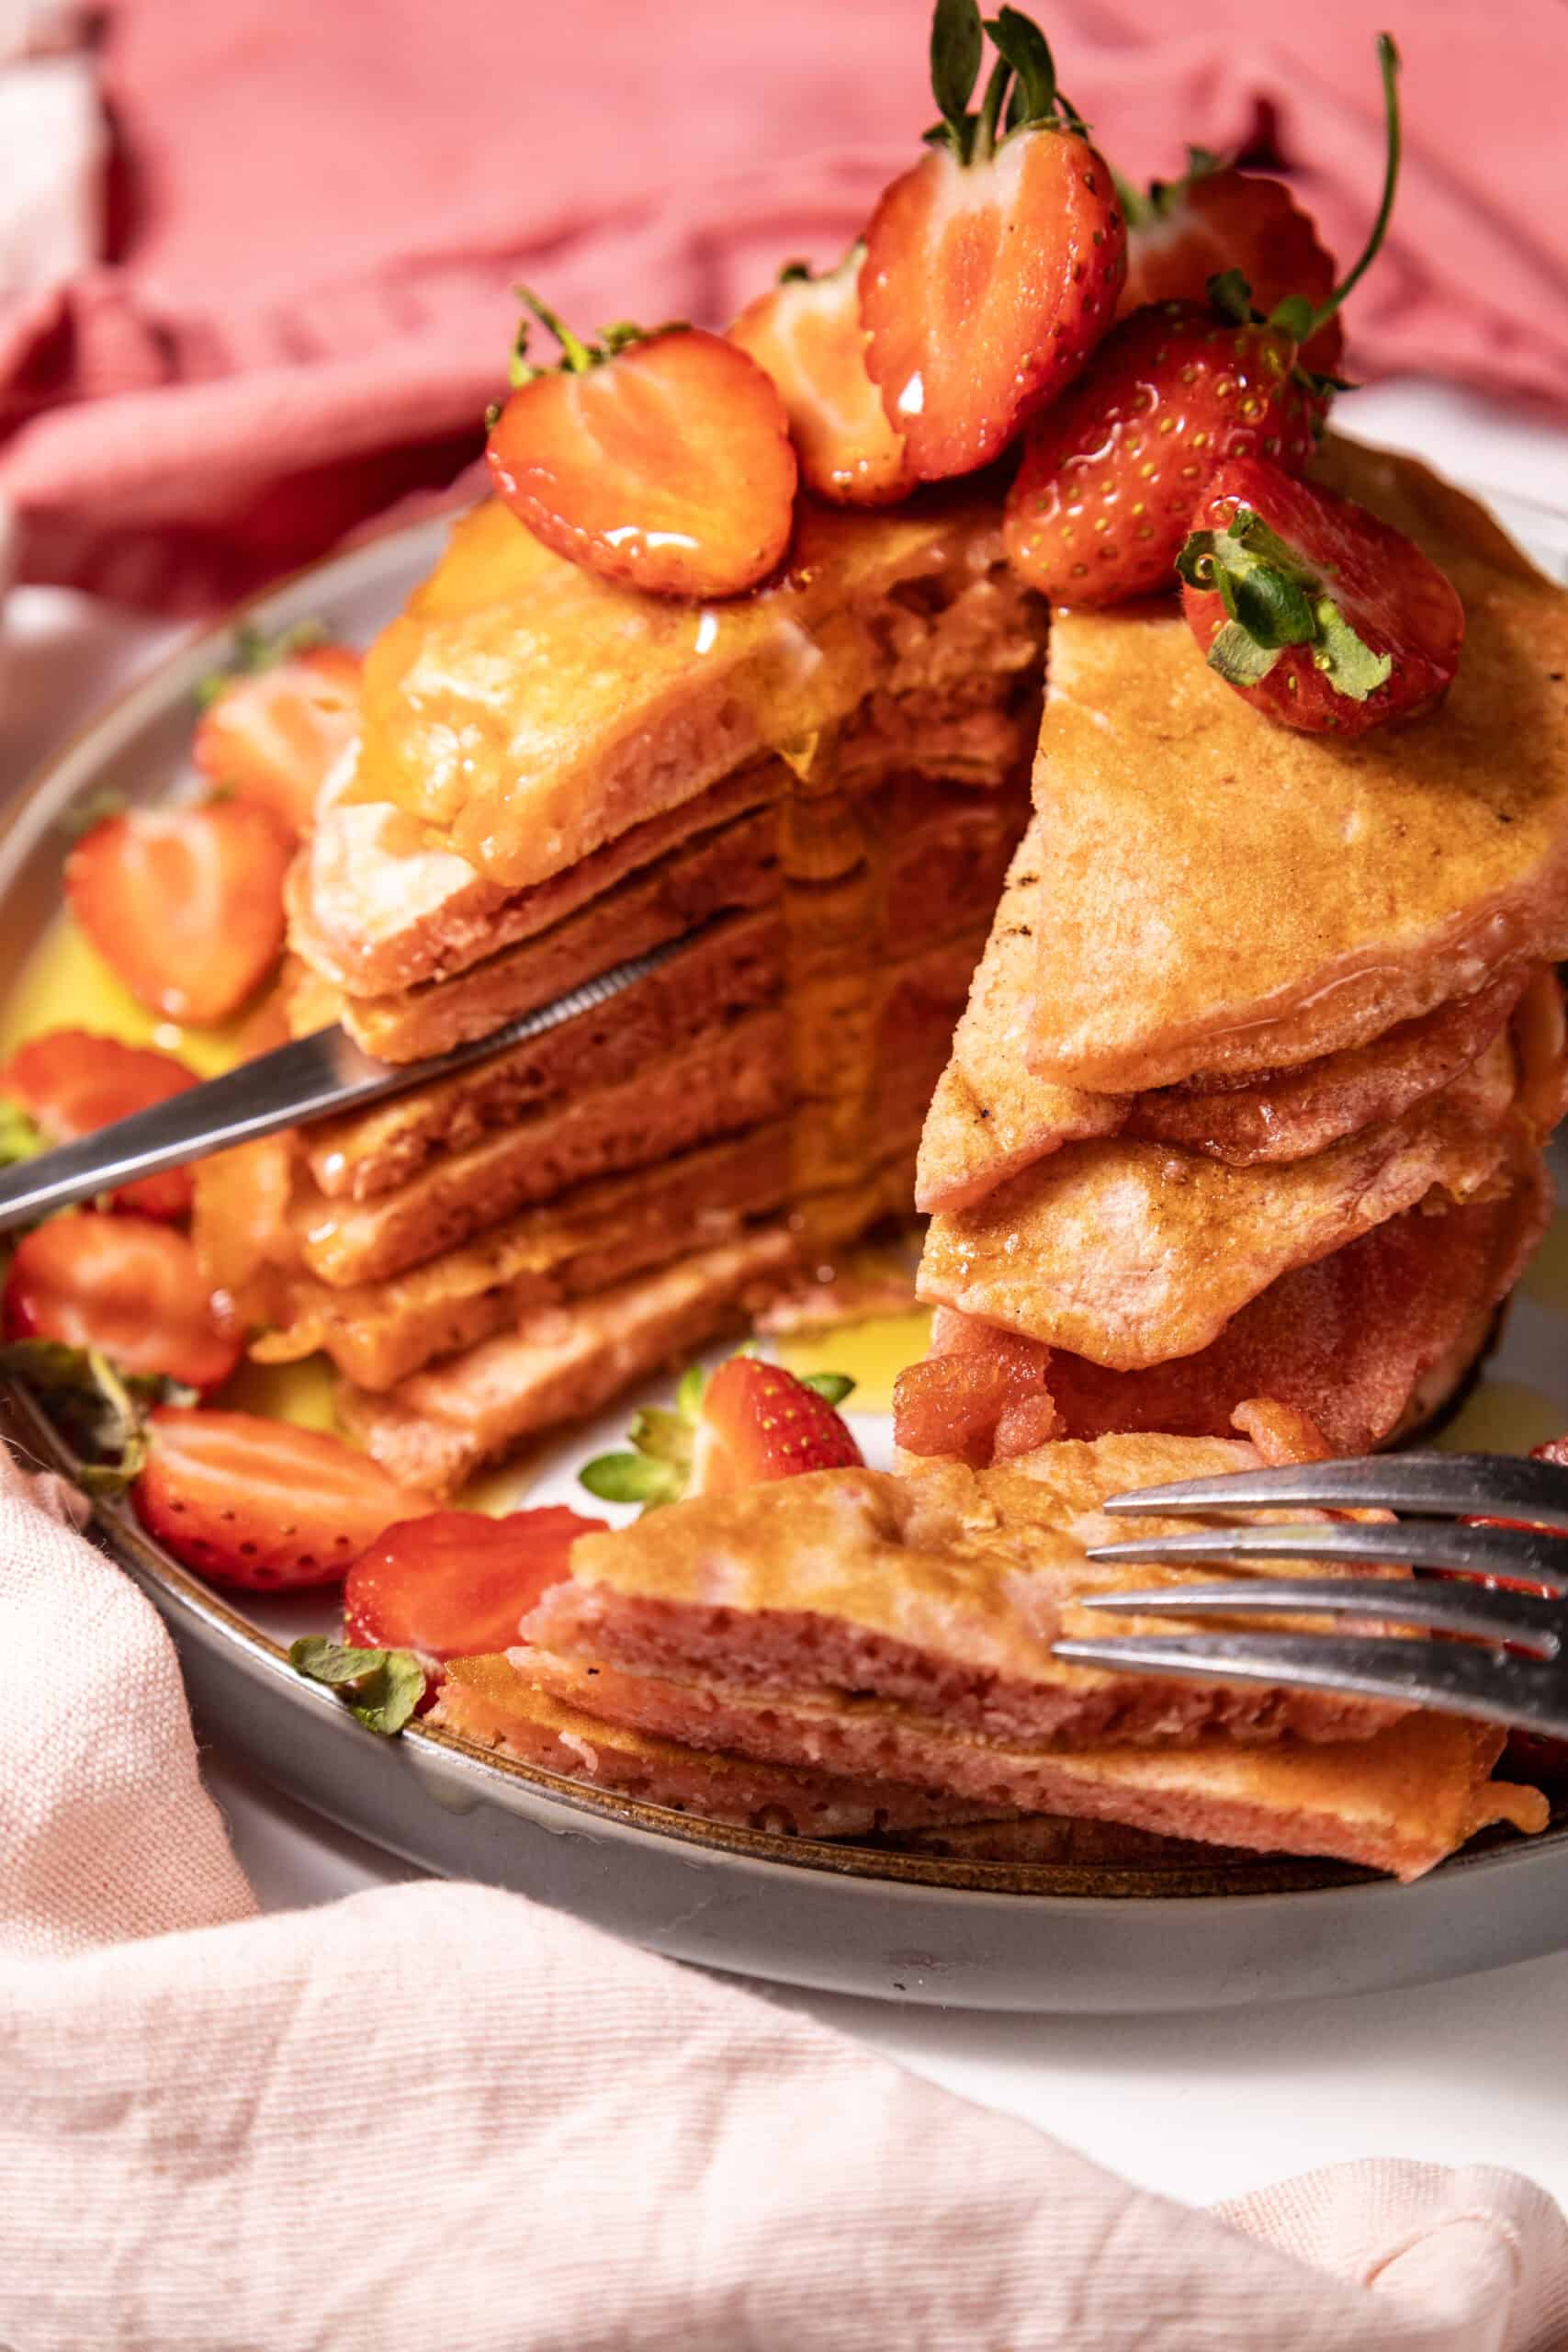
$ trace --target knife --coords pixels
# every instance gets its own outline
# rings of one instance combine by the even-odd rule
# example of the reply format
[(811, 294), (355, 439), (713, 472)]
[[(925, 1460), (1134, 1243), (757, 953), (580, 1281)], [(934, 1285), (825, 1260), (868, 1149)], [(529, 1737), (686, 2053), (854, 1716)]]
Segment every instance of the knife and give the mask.
[(443, 1079), (551, 1031), (605, 1003), (650, 974), (691, 943), (686, 933), (601, 975), (479, 1039), (416, 1062), (391, 1065), (367, 1055), (339, 1024), (323, 1028), (79, 1139), (32, 1157), (0, 1173), (0, 1232), (189, 1160)]

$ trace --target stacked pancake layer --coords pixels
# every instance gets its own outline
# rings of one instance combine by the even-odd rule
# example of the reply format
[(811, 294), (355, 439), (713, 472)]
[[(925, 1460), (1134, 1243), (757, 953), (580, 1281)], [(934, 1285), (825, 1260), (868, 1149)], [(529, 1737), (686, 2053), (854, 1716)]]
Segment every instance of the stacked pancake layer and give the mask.
[(1167, 615), (1059, 616), (1054, 627), (1032, 821), (1018, 854), (920, 1147), (918, 1201), (932, 1213), (919, 1288), (939, 1308), (932, 1357), (899, 1384), (898, 1436), (907, 1450), (987, 1459), (1009, 1449), (1004, 1404), (1030, 1374), (1069, 1436), (1136, 1429), (1218, 1434), (1243, 1399), (1267, 1396), (1305, 1412), (1340, 1452), (1383, 1442), (1435, 1408), (1478, 1352), (1549, 1212), (1540, 1146), (1564, 1106), (1562, 1001), (1552, 961), (1568, 954), (1568, 598), (1537, 576), (1478, 511), (1413, 465), (1341, 447), (1325, 457), (1328, 477), (1424, 544), (1453, 578), (1468, 610), (1464, 662), (1446, 705), (1426, 719), (1343, 743), (1280, 729), (1245, 704), (1199, 662), (1184, 621)]
[(495, 505), (459, 523), (445, 562), (368, 656), (363, 740), (324, 795), (316, 833), (293, 878), (288, 1020), (298, 1034), (340, 1018), (369, 1052), (410, 1061), (487, 1033), (634, 955), (681, 939), (676, 955), (606, 1005), (468, 1072), (203, 1171), (197, 1229), (210, 1276), (275, 1362), (325, 1349), (342, 1374), (339, 1419), (401, 1478), (445, 1492), (548, 1422), (591, 1411), (655, 1365), (696, 1348), (804, 1264), (911, 1201), (916, 1143), (1022, 820), (1037, 718), (1043, 613), (1005, 570), (990, 506), (940, 501), (918, 514), (807, 514), (790, 574), (760, 595), (705, 613), (618, 593), (561, 563)]
[(1255, 1849), (1330, 1855), (1414, 1877), (1492, 1819), (1540, 1827), (1546, 1809), (1537, 1794), (1489, 1781), (1503, 1738), (1485, 1727), (1331, 1694), (1112, 1675), (1060, 1661), (1052, 1642), (1096, 1623), (1081, 1598), (1134, 1577), (1179, 1586), (1181, 1570), (1095, 1566), (1085, 1549), (1117, 1533), (1161, 1534), (1179, 1521), (1110, 1519), (1100, 1506), (1118, 1489), (1255, 1464), (1254, 1447), (1232, 1442), (1126, 1437), (1049, 1444), (1004, 1466), (975, 1473), (953, 1461), (912, 1465), (900, 1478), (868, 1470), (821, 1473), (675, 1506), (617, 1533), (579, 1540), (570, 1581), (551, 1589), (523, 1629), (532, 1647), (466, 1666), (446, 1688), (433, 1721), (561, 1770), (561, 1759), (540, 1750), (539, 1710), (570, 1710), (580, 1773), (625, 1785), (617, 1741), (641, 1741), (638, 1787), (659, 1802), (694, 1802), (694, 1757), (713, 1768), (700, 1808), (729, 1819), (742, 1768), (798, 1775), (792, 1826), (852, 1790), (885, 1826), (952, 1832), (919, 1804), (1019, 1818), (988, 1832), (990, 1851), (1027, 1852), (1043, 1813)]

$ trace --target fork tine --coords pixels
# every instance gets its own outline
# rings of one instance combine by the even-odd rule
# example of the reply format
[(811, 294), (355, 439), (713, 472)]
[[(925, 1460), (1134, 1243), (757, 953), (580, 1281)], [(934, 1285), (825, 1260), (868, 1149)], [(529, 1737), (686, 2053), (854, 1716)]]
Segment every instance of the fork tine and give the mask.
[(1235, 1563), (1278, 1558), (1407, 1566), (1439, 1569), (1472, 1577), (1499, 1577), (1540, 1585), (1555, 1593), (1568, 1592), (1568, 1546), (1560, 1536), (1519, 1529), (1467, 1526), (1443, 1521), (1402, 1521), (1380, 1524), (1314, 1522), (1288, 1525), (1246, 1525), (1179, 1532), (1162, 1537), (1124, 1540), (1088, 1548), (1087, 1558), (1099, 1563), (1222, 1561)]
[(1568, 1468), (1506, 1455), (1410, 1453), (1258, 1469), (1132, 1491), (1110, 1498), (1102, 1507), (1110, 1512), (1199, 1511), (1280, 1507), (1375, 1508), (1446, 1516), (1484, 1512), (1525, 1518), (1568, 1532)]
[(1421, 1639), (1337, 1636), (1311, 1634), (1134, 1636), (1057, 1641), (1054, 1654), (1077, 1664), (1218, 1681), (1282, 1683), (1379, 1697), (1568, 1737), (1568, 1702), (1559, 1668), (1515, 1656), (1500, 1660), (1490, 1652), (1467, 1644)]
[(1148, 1589), (1077, 1595), (1076, 1605), (1109, 1612), (1201, 1616), (1214, 1612), (1241, 1616), (1261, 1611), (1359, 1616), (1520, 1645), (1549, 1659), (1560, 1655), (1564, 1620), (1559, 1604), (1535, 1596), (1490, 1590), (1464, 1582), (1292, 1577), (1227, 1580), (1212, 1584), (1174, 1584)]

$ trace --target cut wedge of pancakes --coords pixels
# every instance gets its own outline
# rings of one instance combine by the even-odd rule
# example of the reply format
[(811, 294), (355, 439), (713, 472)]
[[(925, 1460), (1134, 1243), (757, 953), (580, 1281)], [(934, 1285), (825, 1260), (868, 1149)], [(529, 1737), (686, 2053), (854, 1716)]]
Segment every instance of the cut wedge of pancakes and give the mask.
[(932, 1362), (904, 1384), (901, 1442), (944, 1445), (942, 1397), (973, 1390), (953, 1359), (985, 1353), (987, 1330), (1030, 1341), (1066, 1435), (1125, 1427), (1219, 1431), (1244, 1398), (1269, 1396), (1311, 1414), (1338, 1451), (1375, 1446), (1432, 1413), (1464, 1375), (1545, 1222), (1550, 1196), (1539, 1153), (1564, 1102), (1562, 997), (1552, 966), (1568, 946), (1568, 596), (1540, 578), (1474, 505), (1412, 462), (1329, 443), (1324, 477), (1412, 535), (1452, 576), (1467, 608), (1463, 662), (1449, 699), (1428, 718), (1343, 742), (1274, 727), (1206, 669), (1180, 616), (1149, 610), (1055, 616), (1032, 815), (921, 1139), (917, 1197), (933, 1214), (920, 1272), (921, 1295), (941, 1307)]

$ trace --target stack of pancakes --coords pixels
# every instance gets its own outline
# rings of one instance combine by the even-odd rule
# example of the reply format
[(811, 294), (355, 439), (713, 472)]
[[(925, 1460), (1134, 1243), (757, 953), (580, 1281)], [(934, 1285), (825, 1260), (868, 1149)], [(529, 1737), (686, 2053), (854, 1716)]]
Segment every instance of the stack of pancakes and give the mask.
[(197, 1229), (211, 1277), (274, 1362), (324, 1349), (340, 1372), (339, 1420), (404, 1481), (443, 1493), (541, 1427), (590, 1411), (652, 1367), (698, 1346), (797, 1267), (817, 1265), (885, 1213), (909, 1207), (916, 1145), (1022, 822), (1038, 720), (1044, 610), (1004, 567), (994, 496), (968, 494), (880, 514), (805, 508), (788, 571), (757, 595), (708, 608), (622, 593), (550, 553), (497, 503), (461, 520), (439, 568), (367, 655), (362, 738), (323, 795), (317, 830), (292, 878), (288, 1024), (300, 1035), (336, 1018), (375, 1056), (409, 1062), (487, 1033), (629, 957), (677, 939), (680, 952), (610, 1003), (471, 1070), (203, 1171)]
[[(829, 1471), (682, 1503), (573, 1546), (571, 1579), (550, 1589), (522, 1630), (531, 1647), (452, 1664), (431, 1723), (577, 1777), (637, 1789), (659, 1803), (803, 1832), (857, 1798), (863, 1816), (960, 1850), (1025, 1856), (1041, 1851), (1042, 1817), (1080, 1819), (1255, 1849), (1332, 1856), (1413, 1878), (1494, 1819), (1539, 1829), (1547, 1811), (1538, 1793), (1488, 1779), (1504, 1740), (1490, 1727), (1333, 1693), (1112, 1674), (1061, 1661), (1051, 1645), (1061, 1635), (1103, 1628), (1081, 1597), (1121, 1585), (1189, 1581), (1181, 1569), (1095, 1566), (1085, 1549), (1120, 1534), (1161, 1536), (1182, 1521), (1105, 1515), (1104, 1498), (1125, 1488), (1257, 1465), (1251, 1443), (1132, 1435), (1050, 1445), (976, 1473), (953, 1460), (910, 1464), (900, 1477), (867, 1469)], [(976, 1838), (955, 1826), (964, 1808), (1007, 1818)], [(755, 1812), (742, 1812), (748, 1772), (776, 1775)]]
[(1206, 669), (1182, 618), (1168, 610), (1056, 616), (1030, 829), (1020, 849), (921, 1142), (918, 1201), (931, 1213), (919, 1289), (938, 1308), (931, 1357), (900, 1382), (897, 1435), (908, 1450), (992, 1458), (984, 1442), (954, 1439), (979, 1360), (1035, 1366), (1066, 1435), (1135, 1430), (1218, 1434), (1242, 1399), (1269, 1396), (1310, 1416), (1337, 1452), (1358, 1452), (1413, 1428), (1450, 1396), (1478, 1352), (1550, 1210), (1540, 1144), (1564, 1108), (1562, 995), (1552, 966), (1568, 949), (1568, 597), (1539, 576), (1475, 506), (1411, 463), (1330, 443), (1322, 475), (1416, 539), (1450, 576), (1466, 605), (1467, 635), (1458, 681), (1437, 713), (1345, 741), (1274, 726)]

